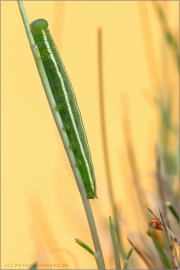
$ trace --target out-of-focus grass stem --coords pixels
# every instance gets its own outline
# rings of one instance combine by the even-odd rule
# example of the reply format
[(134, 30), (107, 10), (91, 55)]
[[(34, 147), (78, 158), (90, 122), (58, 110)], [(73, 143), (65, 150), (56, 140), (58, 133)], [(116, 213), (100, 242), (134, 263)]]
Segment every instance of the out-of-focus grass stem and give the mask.
[(134, 247), (135, 246), (131, 247), (124, 261), (124, 265), (123, 269), (127, 269), (128, 263), (134, 249)]
[(156, 267), (154, 265), (149, 259), (143, 251), (137, 246), (128, 238), (128, 240), (132, 246), (138, 254), (143, 260), (149, 268), (150, 269), (156, 269)]
[(156, 145), (156, 156), (157, 172), (157, 177), (158, 187), (159, 193), (161, 200), (162, 207), (163, 211), (163, 215), (166, 221), (167, 221), (167, 214), (165, 202), (164, 193), (163, 181), (161, 173), (161, 161), (159, 155), (158, 148)]
[(166, 202), (166, 204), (169, 210), (175, 218), (176, 219), (179, 224), (180, 222), (180, 218), (177, 212), (171, 203), (172, 202)]
[(125, 142), (128, 155), (128, 158), (129, 162), (133, 177), (133, 180), (135, 185), (137, 197), (138, 197), (139, 205), (142, 211), (143, 214), (144, 212), (144, 208), (143, 206), (145, 202), (144, 201), (141, 192), (140, 182), (139, 180), (140, 174), (139, 170), (135, 153), (132, 138), (131, 126), (130, 122), (129, 111), (128, 100), (126, 96), (121, 99), (121, 105), (123, 114), (124, 116), (124, 111), (126, 116), (124, 117), (123, 118), (123, 126)]
[(107, 179), (108, 187), (110, 202), (112, 206), (113, 214), (113, 218), (115, 222), (115, 226), (117, 234), (118, 243), (120, 250), (122, 253), (123, 257), (125, 257), (125, 253), (120, 233), (120, 228), (118, 220), (118, 213), (117, 208), (115, 203), (115, 199), (113, 189), (112, 179), (111, 174), (110, 168), (109, 157), (107, 138), (107, 133), (105, 117), (104, 93), (103, 76), (103, 58), (102, 37), (102, 30), (100, 27), (98, 30), (98, 69), (99, 89), (99, 100), (100, 106), (99, 104), (100, 110), (101, 124), (102, 140), (104, 155), (104, 159), (106, 174)]
[(170, 252), (173, 264), (174, 265), (174, 269), (179, 269), (179, 268), (175, 252), (172, 242), (168, 229), (164, 220), (164, 218), (162, 214), (160, 208), (159, 211), (161, 218), (163, 226), (164, 226), (168, 241)]
[(147, 1), (138, 1), (139, 12), (140, 16), (142, 30), (142, 34), (143, 36), (145, 49), (146, 53), (147, 61), (149, 72), (150, 77), (151, 81), (152, 89), (156, 89), (156, 88), (159, 83), (159, 72), (157, 66), (157, 62), (154, 45), (153, 43), (152, 30), (151, 28), (149, 15), (148, 8), (149, 2)]
[(169, 259), (162, 246), (158, 240), (158, 237), (155, 229), (151, 229), (151, 236), (155, 246), (159, 254), (161, 260), (164, 267), (164, 269), (172, 269), (172, 267)]
[(158, 1), (151, 1), (152, 4), (158, 16), (159, 20), (161, 24), (161, 28), (162, 28), (165, 39), (170, 48), (174, 55), (178, 69), (179, 69), (179, 49), (178, 42), (171, 31), (168, 25), (166, 17), (161, 5)]
[(116, 237), (117, 233), (116, 235), (116, 231), (111, 217), (109, 217), (109, 221), (111, 236), (113, 247), (114, 251), (114, 255), (115, 259), (116, 269), (121, 269), (121, 267), (119, 253), (117, 242)]

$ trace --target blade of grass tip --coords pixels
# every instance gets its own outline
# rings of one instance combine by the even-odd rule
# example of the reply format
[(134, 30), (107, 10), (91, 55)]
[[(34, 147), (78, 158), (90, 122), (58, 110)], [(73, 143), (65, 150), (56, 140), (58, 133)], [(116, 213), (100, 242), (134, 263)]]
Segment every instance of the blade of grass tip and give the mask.
[(76, 243), (77, 243), (82, 247), (87, 250), (90, 254), (94, 256), (94, 251), (92, 249), (79, 239), (75, 239)]
[(160, 243), (155, 229), (151, 229), (151, 233), (150, 237), (151, 236), (155, 246), (159, 254), (161, 260), (164, 267), (164, 269), (172, 269), (172, 267), (168, 257), (167, 256), (164, 250), (163, 249), (162, 245)]
[(127, 269), (127, 266), (132, 253), (134, 249), (134, 247), (130, 248), (130, 249), (124, 261), (124, 265), (123, 269)]
[(111, 236), (113, 247), (114, 251), (114, 255), (115, 259), (116, 269), (121, 269), (121, 267), (119, 253), (117, 242), (116, 237), (116, 233), (114, 225), (111, 217), (109, 217), (109, 221)]
[(156, 269), (156, 267), (154, 265), (145, 254), (141, 249), (140, 251), (140, 248), (133, 244), (133, 243), (128, 237), (128, 240), (132, 246), (133, 246), (135, 250), (142, 259), (146, 264), (149, 268), (150, 269)]
[(169, 245), (170, 251), (171, 256), (173, 264), (175, 269), (179, 269), (179, 268), (175, 252), (172, 242), (171, 238), (169, 234), (169, 232), (167, 228), (166, 224), (164, 220), (164, 218), (161, 212), (160, 208), (159, 207), (159, 212), (161, 217), (162, 223), (166, 232), (167, 237)]
[[(180, 242), (170, 229), (166, 226), (168, 231), (170, 235), (176, 244), (177, 243), (180, 247)], [(163, 225), (163, 224), (160, 218), (159, 218), (154, 214), (152, 210), (145, 205), (145, 206), (152, 215), (159, 220), (162, 225)]]
[(180, 218), (177, 212), (171, 203), (172, 202), (166, 202), (166, 204), (169, 210), (173, 216), (174, 216), (178, 223), (180, 222)]
[(179, 68), (179, 55), (178, 42), (175, 38), (173, 34), (171, 32), (168, 25), (167, 20), (165, 16), (165, 14), (160, 4), (155, 1), (151, 1), (155, 9), (161, 24), (162, 29), (164, 34), (165, 40), (166, 38), (167, 43), (172, 50), (172, 51), (174, 54), (177, 64), (178, 70)]
[(118, 218), (118, 214), (117, 207), (116, 207), (114, 194), (110, 167), (108, 147), (106, 146), (108, 145), (107, 140), (107, 131), (105, 117), (104, 95), (103, 74), (103, 58), (102, 37), (102, 29), (98, 29), (98, 68), (99, 88), (99, 100), (100, 104), (99, 105), (100, 109), (101, 125), (102, 140), (104, 155), (104, 159), (106, 174), (110, 201), (112, 208), (113, 214), (113, 218), (115, 222), (115, 226), (117, 234), (118, 244), (121, 251), (123, 257), (125, 257), (125, 253), (123, 244), (121, 238), (120, 228)]
[(95, 259), (98, 266), (98, 269), (104, 269), (103, 266), (103, 264), (101, 256), (99, 252), (97, 252), (99, 251), (95, 252), (87, 245), (79, 239), (75, 239), (76, 243), (77, 243), (82, 247), (88, 251), (91, 255), (93, 255)]
[(81, 197), (86, 215), (91, 233), (95, 249), (97, 252), (98, 250), (101, 255), (102, 259), (104, 268), (105, 269), (104, 259), (103, 256), (95, 223), (92, 211), (89, 200), (87, 198), (86, 192), (82, 179), (81, 175), (79, 171), (75, 165), (76, 164), (75, 159), (73, 152), (69, 149), (69, 143), (70, 145), (69, 139), (66, 133), (63, 129), (63, 123), (59, 113), (54, 109), (56, 107), (56, 103), (45, 71), (37, 46), (35, 46), (35, 42), (32, 34), (30, 28), (26, 13), (23, 5), (22, 1), (18, 0), (18, 4), (24, 25), (30, 44), (36, 64), (47, 98), (54, 118), (60, 135), (66, 151), (66, 153), (69, 159), (75, 178)]
[(37, 264), (35, 263), (28, 269), (31, 270), (36, 270), (37, 268)]

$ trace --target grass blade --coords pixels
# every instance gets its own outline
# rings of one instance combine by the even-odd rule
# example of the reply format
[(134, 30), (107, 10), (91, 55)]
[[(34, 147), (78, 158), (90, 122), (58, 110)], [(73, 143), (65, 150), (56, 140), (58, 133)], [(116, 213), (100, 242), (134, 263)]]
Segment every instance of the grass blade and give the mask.
[(166, 204), (169, 210), (175, 218), (179, 224), (180, 221), (180, 218), (177, 212), (171, 203), (172, 202), (166, 202)]
[(160, 244), (156, 230), (157, 229), (150, 229), (150, 232), (147, 234), (152, 237), (153, 242), (159, 254), (161, 260), (164, 267), (164, 269), (172, 269), (171, 263), (170, 262), (167, 256), (167, 255), (164, 250), (161, 244)]
[(79, 239), (75, 239), (76, 243), (77, 243), (85, 249), (92, 255), (94, 256), (94, 251), (92, 249)]
[(166, 17), (161, 5), (157, 2), (159, 1), (152, 1), (152, 3), (155, 9), (160, 21), (164, 36), (165, 39), (167, 43), (171, 49), (175, 57), (178, 69), (179, 69), (179, 54), (178, 41), (173, 34), (170, 29), (167, 22)]
[(103, 58), (102, 37), (102, 29), (98, 29), (98, 68), (99, 88), (99, 99), (100, 105), (99, 103), (100, 110), (101, 124), (102, 140), (104, 155), (104, 160), (106, 173), (108, 188), (110, 201), (111, 203), (113, 214), (113, 218), (115, 222), (115, 226), (117, 234), (118, 244), (122, 253), (122, 254), (125, 258), (125, 254), (123, 244), (121, 238), (120, 229), (118, 218), (118, 213), (117, 208), (115, 203), (115, 199), (113, 189), (111, 172), (110, 168), (109, 155), (107, 144), (108, 146), (107, 139), (107, 131), (105, 117), (104, 95), (103, 78)]
[(116, 233), (114, 225), (111, 217), (109, 217), (109, 221), (111, 236), (113, 247), (114, 251), (114, 255), (115, 259), (116, 269), (121, 269), (121, 267), (119, 253), (117, 242), (116, 237)]
[(123, 269), (127, 269), (127, 266), (132, 253), (134, 249), (134, 247), (130, 248), (130, 249), (124, 261), (124, 265)]
[(98, 251), (94, 252), (91, 248), (79, 239), (75, 239), (76, 242), (85, 249), (92, 255), (93, 255), (95, 259), (98, 266), (98, 269), (104, 269), (103, 264), (103, 263), (100, 253)]
[(37, 264), (35, 263), (28, 269), (31, 270), (36, 270), (37, 268)]
[(175, 252), (172, 242), (171, 238), (166, 225), (162, 214), (160, 208), (159, 211), (161, 217), (162, 223), (166, 232), (167, 237), (169, 245), (170, 251), (171, 256), (174, 267), (174, 269), (179, 269), (179, 268)]
[(156, 161), (157, 173), (157, 177), (158, 187), (159, 193), (161, 200), (162, 205), (163, 213), (165, 217), (165, 220), (167, 220), (167, 213), (165, 203), (164, 189), (163, 184), (163, 180), (161, 176), (161, 161), (159, 153), (159, 150), (157, 146), (156, 147)]

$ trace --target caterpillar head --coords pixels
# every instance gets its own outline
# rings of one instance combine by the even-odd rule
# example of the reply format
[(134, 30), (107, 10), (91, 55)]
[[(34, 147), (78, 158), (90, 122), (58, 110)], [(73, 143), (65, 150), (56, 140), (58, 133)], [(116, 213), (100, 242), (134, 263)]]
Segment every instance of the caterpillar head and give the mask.
[(34, 21), (30, 24), (31, 31), (34, 32), (38, 32), (44, 30), (48, 28), (48, 22), (44, 19), (38, 19)]

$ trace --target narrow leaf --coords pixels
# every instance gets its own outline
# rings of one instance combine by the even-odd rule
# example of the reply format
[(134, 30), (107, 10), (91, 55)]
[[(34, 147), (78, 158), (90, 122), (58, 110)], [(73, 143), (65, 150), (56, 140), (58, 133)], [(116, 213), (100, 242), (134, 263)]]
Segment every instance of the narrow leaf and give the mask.
[(75, 239), (76, 243), (77, 243), (85, 249), (91, 254), (94, 256), (94, 251), (92, 249), (79, 239)]
[(114, 225), (111, 217), (109, 217), (109, 221), (111, 236), (113, 247), (114, 251), (114, 255), (115, 259), (116, 269), (121, 269), (120, 259), (119, 254), (118, 246), (117, 244), (116, 233)]
[(172, 202), (166, 202), (166, 204), (169, 210), (173, 216), (174, 216), (178, 223), (180, 222), (180, 218), (177, 212), (171, 203)]
[(132, 253), (134, 249), (134, 247), (131, 247), (124, 261), (124, 265), (123, 269), (127, 269), (127, 266)]
[(37, 268), (37, 264), (35, 262), (30, 268), (29, 270), (36, 270)]

